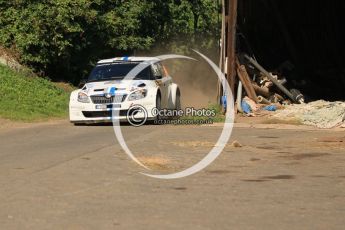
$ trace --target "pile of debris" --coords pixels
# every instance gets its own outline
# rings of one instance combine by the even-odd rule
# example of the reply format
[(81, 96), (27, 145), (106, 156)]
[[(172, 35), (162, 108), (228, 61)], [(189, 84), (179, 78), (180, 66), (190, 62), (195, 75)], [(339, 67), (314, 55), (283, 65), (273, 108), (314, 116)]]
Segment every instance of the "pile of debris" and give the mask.
[[(282, 75), (270, 73), (266, 70), (254, 59), (245, 54), (238, 57), (236, 64), (237, 66), (237, 74), (240, 80), (238, 85), (237, 96), (237, 107), (239, 111), (251, 116), (255, 116), (255, 112), (262, 110), (274, 111), (278, 109), (283, 105), (288, 105), (295, 103), (304, 104), (304, 96), (296, 89), (289, 89), (284, 85), (288, 82)], [(242, 98), (242, 85), (245, 90), (247, 97)], [(253, 105), (254, 102), (257, 105)]]
[[(312, 102), (306, 104), (302, 93), (296, 89), (287, 89), (286, 85), (287, 81), (283, 75), (268, 72), (254, 59), (245, 54), (238, 57), (236, 64), (237, 66), (237, 74), (239, 81), (237, 92), (237, 110), (247, 116), (251, 116), (266, 115), (267, 113), (261, 111), (277, 111), (271, 117), (281, 120), (296, 120), (303, 124), (314, 126), (320, 128), (324, 128), (345, 127), (345, 102), (329, 102), (321, 100)], [(245, 92), (242, 92), (242, 87), (244, 88)]]
[(325, 128), (325, 129), (337, 127), (345, 127), (345, 102), (330, 102), (319, 100), (306, 104), (297, 104), (285, 106), (284, 110), (277, 111), (272, 117), (282, 120), (289, 120), (291, 119), (300, 121), (302, 124), (314, 126), (320, 128)]

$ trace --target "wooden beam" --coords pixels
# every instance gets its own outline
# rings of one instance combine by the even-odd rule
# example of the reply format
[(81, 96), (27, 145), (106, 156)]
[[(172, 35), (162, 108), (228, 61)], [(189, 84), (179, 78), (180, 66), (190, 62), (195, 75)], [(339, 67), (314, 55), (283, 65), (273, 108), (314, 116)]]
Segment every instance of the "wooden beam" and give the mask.
[[(225, 28), (226, 21), (225, 16), (225, 0), (221, 0), (222, 10), (222, 20), (221, 29), (220, 52), (219, 67), (224, 74), (225, 68), (225, 49), (226, 51), (225, 43), (226, 45), (225, 39), (226, 41)], [(220, 105), (221, 103), (221, 99), (223, 92), (222, 86), (222, 82), (220, 81), (218, 81), (217, 92), (217, 101)]]
[(232, 92), (234, 95), (235, 91), (234, 89), (235, 87), (235, 79), (236, 75), (235, 64), (236, 40), (236, 34), (237, 14), (237, 10), (238, 0), (228, 0), (229, 2), (228, 17), (227, 26), (228, 30), (227, 37), (227, 55), (228, 59), (227, 64), (227, 78)]
[(265, 87), (261, 87), (255, 84), (253, 84), (253, 87), (255, 91), (257, 94), (265, 97), (268, 98), (271, 94), (269, 90), (269, 88)]
[(236, 62), (237, 74), (242, 83), (245, 90), (249, 98), (256, 102), (258, 102), (257, 95), (254, 88), (251, 80), (246, 70), (245, 66), (240, 64), (238, 60), (236, 60)]

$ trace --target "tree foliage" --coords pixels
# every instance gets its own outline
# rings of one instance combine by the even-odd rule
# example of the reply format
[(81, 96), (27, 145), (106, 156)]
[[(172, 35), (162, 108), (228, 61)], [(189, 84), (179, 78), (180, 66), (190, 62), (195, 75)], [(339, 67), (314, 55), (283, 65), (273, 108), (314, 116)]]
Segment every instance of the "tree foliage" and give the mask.
[(219, 31), (218, 18), (218, 6), (216, 0), (77, 0), (18, 0), (8, 1), (0, 0), (0, 45), (14, 50), (19, 53), (22, 63), (32, 67), (35, 71), (49, 76), (54, 79), (68, 80), (76, 83), (81, 77), (86, 75), (90, 68), (98, 59), (134, 53), (132, 51), (148, 50), (154, 46), (161, 46), (173, 51), (185, 51), (190, 47), (198, 47), (206, 49), (216, 49)]

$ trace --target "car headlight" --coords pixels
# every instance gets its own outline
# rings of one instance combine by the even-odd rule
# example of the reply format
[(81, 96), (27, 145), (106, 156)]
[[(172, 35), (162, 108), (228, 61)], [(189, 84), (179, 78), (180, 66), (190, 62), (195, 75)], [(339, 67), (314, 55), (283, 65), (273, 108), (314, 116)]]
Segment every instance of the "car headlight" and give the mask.
[(147, 95), (147, 90), (145, 89), (140, 89), (142, 90), (138, 90), (130, 94), (128, 98), (128, 101), (132, 101), (142, 99), (146, 97)]
[(88, 97), (86, 93), (80, 92), (78, 94), (78, 102), (85, 103), (90, 103), (89, 97)]

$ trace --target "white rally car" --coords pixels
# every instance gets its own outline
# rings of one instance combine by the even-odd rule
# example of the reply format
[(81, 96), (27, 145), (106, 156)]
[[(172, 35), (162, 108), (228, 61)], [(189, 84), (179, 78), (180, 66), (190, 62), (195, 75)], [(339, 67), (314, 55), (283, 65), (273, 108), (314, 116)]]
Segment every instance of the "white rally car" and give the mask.
[[(154, 108), (160, 109), (164, 108), (169, 109), (180, 109), (180, 91), (178, 85), (174, 83), (163, 65), (158, 58), (144, 57), (125, 57), (123, 58), (116, 58), (103, 60), (99, 61), (82, 88), (71, 93), (69, 107), (69, 113), (70, 121), (74, 124), (100, 122), (108, 122), (115, 118), (124, 121), (127, 119), (128, 110), (135, 105), (141, 105), (147, 110), (147, 118), (152, 120), (156, 118)], [(129, 80), (127, 76), (133, 69), (141, 71)], [(119, 110), (113, 114), (112, 110)], [(119, 117), (112, 117), (115, 113)]]

